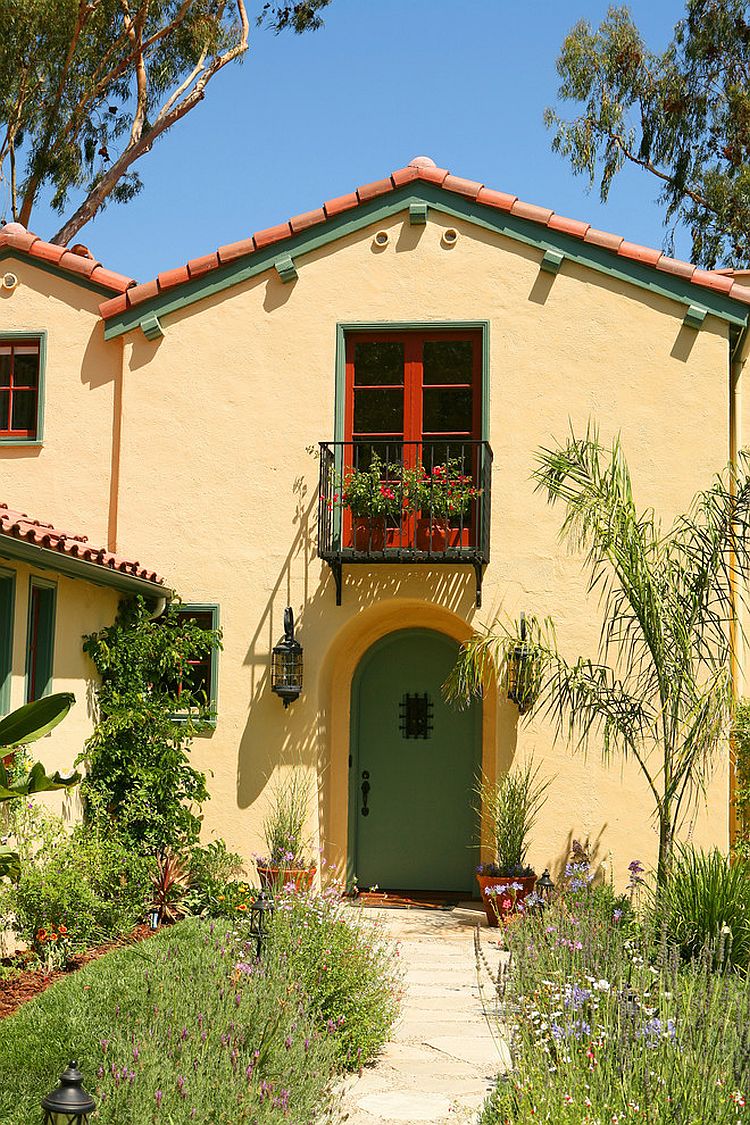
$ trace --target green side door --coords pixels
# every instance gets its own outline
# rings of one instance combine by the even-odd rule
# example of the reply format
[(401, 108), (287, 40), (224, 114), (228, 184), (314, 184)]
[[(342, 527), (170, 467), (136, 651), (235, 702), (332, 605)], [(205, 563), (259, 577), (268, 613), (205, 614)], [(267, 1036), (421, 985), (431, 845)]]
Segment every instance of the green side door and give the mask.
[(350, 786), (350, 848), (353, 871), (362, 890), (376, 885), (381, 889), (457, 891), (472, 894), (478, 853), (478, 831), (472, 791), (481, 757), (481, 706), (477, 701), (463, 712), (446, 705), (440, 689), (455, 662), (459, 645), (444, 635), (430, 630), (403, 630), (381, 639), (363, 657), (353, 681)]

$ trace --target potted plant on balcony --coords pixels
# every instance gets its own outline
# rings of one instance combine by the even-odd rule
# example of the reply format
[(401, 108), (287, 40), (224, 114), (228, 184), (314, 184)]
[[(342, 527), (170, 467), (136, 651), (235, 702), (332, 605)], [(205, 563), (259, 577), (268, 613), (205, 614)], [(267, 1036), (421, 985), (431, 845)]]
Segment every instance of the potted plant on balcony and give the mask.
[(404, 509), (405, 491), (402, 481), (403, 473), (400, 465), (392, 466), (385, 462), (375, 452), (367, 469), (354, 468), (344, 471), (339, 490), (334, 496), (334, 501), (350, 511), (352, 518), (352, 544), (358, 552), (383, 551), (386, 541), (386, 528), (388, 521), (400, 523)]
[(261, 887), (272, 891), (291, 884), (299, 891), (311, 888), (317, 867), (310, 862), (309, 844), (304, 835), (304, 828), (308, 813), (312, 787), (309, 776), (301, 766), (296, 766), (285, 779), (274, 784), (270, 797), (268, 810), (263, 821), (263, 830), (266, 852), (265, 857), (255, 857)]
[(408, 488), (409, 500), (412, 507), (420, 512), (416, 527), (416, 545), (419, 550), (438, 552), (445, 551), (450, 541), (451, 521), (465, 519), (470, 509), (471, 502), (480, 495), (471, 476), (463, 472), (462, 462), (457, 457), (440, 464), (434, 465), (428, 473), (422, 465), (410, 472)]
[(483, 813), (491, 829), (495, 852), (495, 862), (481, 864), (477, 870), (477, 879), (489, 926), (497, 926), (500, 917), (514, 912), (518, 904), (534, 889), (536, 874), (526, 861), (529, 834), (547, 798), (547, 792), (551, 779), (540, 780), (538, 767), (530, 761), (525, 765), (507, 773), (500, 780), (492, 782), (483, 776), (478, 782), (475, 791)]

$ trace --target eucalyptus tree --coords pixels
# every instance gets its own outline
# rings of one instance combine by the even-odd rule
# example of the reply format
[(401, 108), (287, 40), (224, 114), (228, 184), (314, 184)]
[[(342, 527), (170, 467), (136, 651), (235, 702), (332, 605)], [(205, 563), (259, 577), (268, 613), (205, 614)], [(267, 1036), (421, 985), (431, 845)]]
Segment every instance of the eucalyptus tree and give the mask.
[[(619, 754), (636, 762), (651, 795), (659, 839), (657, 883), (664, 886), (669, 877), (677, 831), (705, 787), (720, 748), (726, 747), (733, 704), (732, 661), (738, 637), (737, 613), (750, 567), (750, 460), (744, 455), (695, 497), (689, 509), (665, 529), (652, 508), (639, 509), (633, 495), (630, 473), (619, 439), (605, 449), (592, 427), (585, 434), (537, 451), (536, 488), (562, 510), (561, 539), (582, 555), (590, 594), (599, 596), (604, 619), (598, 654), (570, 660), (562, 653), (551, 618), (528, 620), (523, 674), (535, 699), (527, 713), (551, 715), (557, 732), (579, 749), (598, 739), (605, 760)], [(497, 622), (474, 634), (463, 647), (445, 689), (448, 698), (464, 703), (484, 690), (491, 667), (502, 675), (520, 642), (512, 630)]]
[[(572, 117), (561, 116), (555, 108), (546, 110), (546, 123), (554, 130), (553, 147), (568, 159), (574, 172), (585, 175), (606, 200), (615, 177), (626, 165), (643, 170), (658, 185), (667, 223), (685, 224), (691, 233), (693, 260), (710, 269), (719, 261), (738, 267), (750, 267), (750, 6), (746, 0), (686, 0), (684, 17), (676, 24), (671, 40), (663, 50), (650, 50), (626, 6), (612, 6), (598, 28), (581, 19), (566, 36), (557, 63), (560, 99), (576, 106)], [(671, 246), (674, 229), (666, 241)]]
[[(51, 241), (64, 246), (109, 201), (128, 202), (142, 187), (135, 164), (169, 130), (204, 101), (209, 83), (223, 68), (241, 58), (248, 49), (251, 25), (245, 0), (0, 0), (0, 182), (11, 217), (27, 227), (39, 198), (47, 198), (65, 220)], [(255, 21), (274, 30), (300, 33), (321, 26), (320, 12), (331, 0), (303, 0), (294, 3), (263, 3)], [(250, 106), (236, 106), (239, 121), (252, 111)], [(69, 209), (69, 199), (82, 197), (80, 204)]]

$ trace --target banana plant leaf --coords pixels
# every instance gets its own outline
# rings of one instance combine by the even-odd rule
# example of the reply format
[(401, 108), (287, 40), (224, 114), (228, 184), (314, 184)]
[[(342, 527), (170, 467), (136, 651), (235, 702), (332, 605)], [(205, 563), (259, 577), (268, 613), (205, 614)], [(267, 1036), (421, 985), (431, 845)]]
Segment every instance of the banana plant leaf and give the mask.
[(20, 878), (21, 870), (19, 854), (6, 845), (0, 845), (0, 878), (6, 877), (16, 882)]
[(62, 721), (76, 700), (72, 693), (57, 693), (29, 703), (12, 712), (0, 721), (0, 749), (11, 750), (21, 745), (35, 741), (44, 736)]
[(76, 772), (69, 775), (63, 775), (58, 771), (51, 775), (46, 775), (44, 765), (40, 762), (36, 762), (24, 777), (11, 783), (10, 775), (4, 765), (0, 762), (0, 802), (27, 796), (42, 792), (52, 791), (69, 788), (77, 784), (81, 779), (80, 773)]

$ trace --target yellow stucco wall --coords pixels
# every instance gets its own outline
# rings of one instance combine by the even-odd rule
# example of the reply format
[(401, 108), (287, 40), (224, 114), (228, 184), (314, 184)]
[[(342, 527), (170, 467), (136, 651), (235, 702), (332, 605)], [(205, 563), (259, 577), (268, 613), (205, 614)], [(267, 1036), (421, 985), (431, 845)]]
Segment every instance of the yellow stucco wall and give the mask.
[[(113, 623), (119, 598), (115, 591), (82, 580), (70, 578), (0, 557), (0, 569), (15, 573), (15, 595), (10, 702), (11, 710), (26, 703), (26, 660), (28, 644), (28, 620), (30, 581), (32, 577), (56, 584), (56, 603), (52, 692), (72, 692), (77, 700), (65, 720), (47, 736), (29, 748), (34, 760), (41, 759), (50, 771), (69, 772), (92, 729), (92, 704), (91, 689), (93, 666), (82, 650), (83, 636)], [(47, 794), (43, 799), (52, 808), (74, 817), (80, 809), (76, 790), (68, 796), (60, 793)]]
[(110, 517), (110, 488), (112, 471), (114, 404), (123, 365), (120, 343), (105, 343), (103, 325), (97, 311), (104, 295), (36, 267), (20, 256), (3, 259), (3, 270), (17, 274), (20, 286), (11, 291), (0, 289), (0, 331), (47, 331), (47, 352), (43, 443), (13, 446), (0, 443), (0, 499), (9, 505), (76, 534), (86, 534), (97, 547), (108, 543)]
[[(126, 341), (119, 527), (128, 549), (165, 573), (187, 601), (220, 603), (224, 632), (217, 729), (195, 743), (195, 762), (212, 773), (205, 825), (247, 855), (261, 847), (259, 831), (269, 776), (301, 758), (319, 778), (319, 803), (310, 825), (334, 865), (345, 854), (349, 691), (357, 655), (387, 629), (413, 623), (440, 628), (459, 639), (475, 624), (502, 613), (554, 614), (566, 653), (595, 653), (600, 626), (576, 558), (569, 558), (557, 543), (558, 517), (534, 492), (529, 479), (535, 447), (595, 418), (605, 438), (620, 430), (640, 499), (668, 517), (681, 509), (729, 455), (726, 326), (710, 316), (699, 333), (683, 327), (679, 305), (566, 262), (556, 278), (539, 272), (540, 253), (458, 222), (458, 244), (447, 250), (440, 239), (445, 222), (432, 213), (426, 227), (410, 227), (401, 215), (387, 224), (391, 244), (383, 251), (373, 248), (374, 226), (302, 259), (297, 283), (285, 285), (271, 272), (164, 319), (165, 338), (151, 343), (135, 332)], [(475, 610), (473, 572), (468, 568), (351, 568), (346, 575), (342, 607), (335, 607), (333, 579), (315, 555), (317, 467), (304, 448), (334, 435), (335, 322), (433, 320), (490, 320), (491, 363), (490, 440), (494, 449), (492, 557), (484, 582), (484, 608)], [(632, 856), (653, 860), (656, 846), (645, 788), (632, 768), (603, 767), (596, 745), (585, 759), (554, 743), (549, 726), (541, 721), (519, 727), (515, 709), (501, 698), (484, 719), (484, 766), (490, 771), (532, 751), (555, 779), (529, 855), (538, 868), (559, 863), (572, 836), (591, 838), (602, 856), (612, 850), (618, 879)], [(305, 653), (306, 692), (287, 712), (268, 689), (269, 652), (282, 633), (282, 612), (287, 603), (294, 608)], [(693, 832), (696, 840), (727, 845), (727, 775), (720, 767)]]

